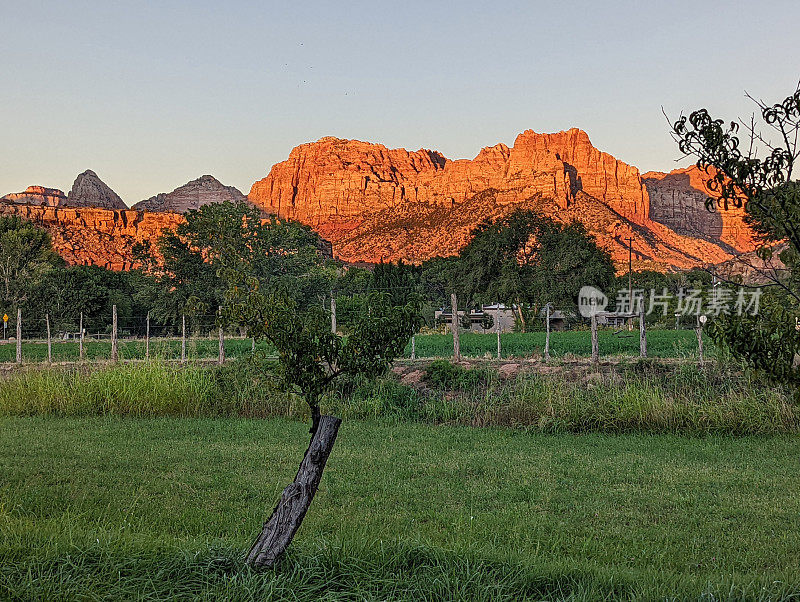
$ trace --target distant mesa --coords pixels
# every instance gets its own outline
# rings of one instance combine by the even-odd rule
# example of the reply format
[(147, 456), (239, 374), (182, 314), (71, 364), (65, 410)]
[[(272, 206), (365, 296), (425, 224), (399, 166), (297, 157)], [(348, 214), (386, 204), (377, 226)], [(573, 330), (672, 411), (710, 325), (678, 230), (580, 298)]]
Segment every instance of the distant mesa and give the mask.
[(26, 204), (46, 206), (59, 206), (64, 204), (67, 198), (64, 192), (58, 189), (34, 185), (28, 187), (25, 191), (18, 193), (11, 193), (0, 198), (1, 201), (18, 204)]
[(246, 196), (235, 187), (224, 185), (211, 175), (204, 175), (199, 178), (179, 187), (169, 193), (160, 193), (148, 199), (136, 203), (132, 208), (136, 210), (155, 212), (173, 212), (182, 213), (199, 208), (205, 205), (230, 201), (238, 202), (247, 200)]
[(56, 189), (37, 186), (0, 198), (0, 215), (21, 215), (50, 231), (57, 249), (71, 263), (91, 263), (123, 269), (134, 264), (131, 250), (136, 242), (155, 241), (164, 227), (176, 228), (185, 212), (213, 203), (247, 200), (267, 213), (301, 221), (331, 243), (335, 258), (354, 263), (403, 260), (417, 264), (432, 257), (457, 254), (469, 240), (474, 227), (487, 219), (497, 219), (517, 209), (531, 210), (564, 222), (580, 221), (623, 270), (627, 268), (630, 244), (635, 268), (666, 271), (722, 263), (756, 248), (757, 237), (744, 220), (744, 209), (715, 212), (706, 211), (708, 174), (695, 167), (641, 174), (638, 169), (594, 147), (585, 131), (575, 128), (555, 133), (521, 132), (512, 146), (497, 144), (483, 148), (473, 159), (451, 160), (435, 150), (410, 151), (362, 141), (327, 137), (295, 147), (286, 160), (273, 165), (266, 177), (254, 183), (248, 196), (207, 174), (172, 191), (139, 202), (128, 212), (119, 196), (89, 170), (78, 176), (68, 196)]

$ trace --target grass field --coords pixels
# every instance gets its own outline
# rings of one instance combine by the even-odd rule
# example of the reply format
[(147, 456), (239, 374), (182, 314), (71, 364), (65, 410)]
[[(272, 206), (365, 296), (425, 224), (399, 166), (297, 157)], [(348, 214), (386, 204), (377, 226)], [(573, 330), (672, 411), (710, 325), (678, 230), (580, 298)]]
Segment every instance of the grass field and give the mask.
[(0, 419), (0, 599), (414, 600), (633, 599), (788, 599), (800, 595), (800, 472), (796, 469), (800, 445), (796, 437), (692, 437), (668, 435), (546, 435), (507, 430), (345, 420), (317, 496), (287, 559), (274, 573), (254, 574), (241, 565), (239, 558), (294, 472), (307, 443), (307, 425), (287, 420), (16, 417)]
[[(697, 340), (694, 331), (653, 330), (648, 332), (648, 353), (651, 357), (680, 358), (697, 356)], [(501, 335), (502, 357), (524, 357), (542, 354), (545, 341), (544, 332), (510, 333)], [(555, 359), (570, 354), (581, 357), (591, 356), (590, 331), (566, 331), (551, 333), (551, 354)], [(622, 355), (637, 356), (639, 352), (639, 332), (601, 330), (599, 336), (601, 356)], [(453, 357), (452, 335), (418, 335), (415, 340), (417, 357)], [(496, 356), (496, 334), (461, 334), (461, 352), (468, 357)], [(215, 358), (218, 353), (218, 340), (197, 338), (187, 341), (187, 357), (192, 358)], [(174, 339), (152, 339), (150, 356), (165, 359), (180, 359), (181, 341)], [(79, 344), (72, 341), (54, 341), (53, 346), (53, 361), (74, 361), (79, 359)], [(119, 354), (122, 359), (142, 359), (146, 356), (144, 340), (119, 340)], [(228, 338), (225, 342), (226, 356), (230, 358), (244, 357), (251, 352), (251, 339)], [(47, 360), (47, 345), (42, 342), (23, 342), (23, 357), (26, 361), (41, 362)], [(85, 346), (87, 359), (110, 359), (111, 347), (109, 341), (88, 341)], [(11, 342), (0, 345), (0, 362), (14, 362), (16, 350), (15, 345)], [(256, 349), (268, 352), (272, 349), (266, 342), (257, 342)], [(708, 353), (713, 353), (713, 345), (707, 337), (704, 342)], [(405, 357), (411, 357), (410, 343), (405, 350)]]

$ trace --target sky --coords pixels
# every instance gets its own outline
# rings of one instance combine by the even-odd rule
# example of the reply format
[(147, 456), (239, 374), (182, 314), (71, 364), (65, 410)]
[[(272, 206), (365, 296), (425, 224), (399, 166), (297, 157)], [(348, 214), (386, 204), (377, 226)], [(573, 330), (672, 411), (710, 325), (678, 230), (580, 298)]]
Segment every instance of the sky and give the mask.
[(91, 168), (130, 205), (207, 173), (246, 192), (296, 145), (331, 135), (414, 149), (435, 148), (451, 159), (474, 157), (482, 147), (502, 142), (511, 145), (520, 131), (554, 132), (577, 126), (587, 131), (595, 146), (640, 169), (666, 171), (682, 165), (662, 110), (672, 117), (702, 106), (727, 119), (754, 112), (745, 92), (774, 103), (793, 92), (800, 77), (797, 31), (800, 27), (800, 1), (663, 1), (392, 2), (270, 2), (226, 1), (149, 2), (0, 0), (0, 196), (36, 184), (69, 190), (76, 174)]

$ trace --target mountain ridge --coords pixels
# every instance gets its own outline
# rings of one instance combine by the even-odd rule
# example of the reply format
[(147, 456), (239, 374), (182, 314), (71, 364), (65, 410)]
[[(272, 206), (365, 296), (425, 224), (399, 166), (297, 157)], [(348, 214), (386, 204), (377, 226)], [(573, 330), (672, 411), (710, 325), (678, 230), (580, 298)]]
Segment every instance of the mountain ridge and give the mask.
[[(473, 228), (486, 219), (495, 219), (517, 209), (532, 209), (561, 221), (580, 220), (620, 265), (627, 262), (629, 250), (637, 267), (670, 270), (726, 262), (739, 253), (752, 252), (757, 242), (741, 210), (708, 212), (705, 207), (710, 194), (705, 182), (710, 176), (695, 167), (641, 174), (638, 169), (594, 147), (585, 131), (573, 128), (555, 133), (520, 132), (511, 147), (501, 143), (483, 147), (473, 159), (449, 159), (437, 150), (392, 149), (380, 144), (327, 136), (292, 148), (287, 159), (272, 166), (266, 176), (253, 184), (248, 195), (207, 175), (123, 209), (121, 199), (89, 170), (78, 176), (69, 196), (58, 190), (37, 186), (0, 198), (1, 214), (24, 214), (59, 238), (58, 248), (70, 263), (97, 262), (125, 269), (136, 264), (129, 252), (131, 239), (155, 241), (160, 230), (150, 225), (161, 223), (173, 228), (184, 219), (179, 214), (213, 202), (245, 199), (269, 213), (307, 223), (333, 245), (334, 256), (351, 263), (403, 260), (418, 263), (434, 256), (455, 254), (466, 244)], [(74, 201), (93, 212), (65, 213)], [(86, 245), (82, 239), (105, 241), (100, 245)], [(120, 237), (120, 250), (113, 249), (116, 238)], [(135, 225), (150, 224), (139, 232)]]
[[(380, 144), (329, 137), (294, 147), (286, 160), (273, 165), (266, 177), (254, 183), (247, 198), (264, 210), (309, 224), (333, 243), (334, 253), (344, 261), (422, 261), (435, 255), (454, 255), (467, 241), (470, 231), (483, 220), (497, 218), (515, 209), (539, 208), (541, 199), (553, 200), (538, 209), (558, 220), (580, 220), (617, 261), (627, 260), (629, 237), (633, 254), (657, 269), (683, 268), (728, 260), (736, 253), (755, 249), (754, 236), (737, 212), (701, 214), (708, 193), (698, 168), (641, 174), (638, 169), (594, 147), (585, 131), (575, 128), (545, 135), (528, 129), (519, 134), (510, 148), (502, 143), (482, 148), (473, 159), (450, 160), (436, 150), (390, 149)], [(680, 210), (691, 209), (692, 216), (681, 223)]]

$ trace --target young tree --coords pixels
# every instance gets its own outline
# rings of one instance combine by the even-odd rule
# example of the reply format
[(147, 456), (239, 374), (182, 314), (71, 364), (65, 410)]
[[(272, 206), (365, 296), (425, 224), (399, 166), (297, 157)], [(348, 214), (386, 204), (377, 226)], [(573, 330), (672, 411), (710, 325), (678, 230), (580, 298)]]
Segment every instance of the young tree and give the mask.
[[(795, 361), (800, 345), (796, 324), (800, 314), (800, 184), (794, 178), (794, 166), (800, 156), (800, 84), (795, 92), (781, 102), (771, 105), (755, 100), (761, 116), (761, 125), (753, 118), (748, 122), (727, 122), (712, 117), (706, 109), (700, 109), (678, 119), (673, 125), (673, 135), (682, 153), (697, 158), (697, 165), (708, 173), (708, 187), (715, 195), (705, 203), (709, 210), (726, 210), (732, 207), (745, 207), (747, 221), (760, 236), (759, 256), (766, 262), (761, 275), (768, 279), (771, 291), (764, 297), (759, 315), (722, 316), (712, 322), (709, 333), (719, 342), (728, 346), (734, 354), (781, 382), (800, 384), (800, 368)], [(771, 264), (778, 243), (786, 242), (778, 257), (785, 268)], [(739, 137), (740, 128), (746, 133), (745, 144)]]
[(340, 377), (359, 375), (371, 377), (381, 374), (402, 351), (419, 323), (418, 303), (412, 296), (401, 306), (393, 304), (389, 294), (378, 292), (367, 295), (362, 312), (353, 322), (346, 338), (331, 332), (328, 315), (319, 302), (318, 293), (330, 290), (332, 271), (320, 252), (318, 236), (304, 226), (275, 218), (263, 218), (247, 206), (239, 205), (208, 210), (195, 221), (193, 244), (215, 266), (226, 287), (222, 322), (246, 326), (252, 337), (267, 339), (278, 352), (279, 376), (287, 389), (303, 398), (309, 407), (311, 416), (311, 440), (294, 480), (284, 491), (277, 505), (247, 555), (247, 562), (258, 569), (272, 566), (289, 546), (312, 501), (336, 438), (341, 419), (321, 413), (323, 397)]

